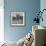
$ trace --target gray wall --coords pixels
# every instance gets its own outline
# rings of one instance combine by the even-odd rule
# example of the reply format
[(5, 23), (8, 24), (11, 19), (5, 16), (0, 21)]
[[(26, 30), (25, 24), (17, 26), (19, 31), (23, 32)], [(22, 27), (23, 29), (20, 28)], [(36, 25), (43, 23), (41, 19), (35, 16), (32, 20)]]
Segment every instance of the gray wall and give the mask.
[[(36, 24), (33, 22), (34, 17), (38, 16), (36, 15), (36, 11), (37, 13), (40, 9), (40, 0), (4, 0), (4, 36), (5, 40), (10, 41), (17, 41), (21, 38), (25, 36), (28, 32), (32, 30), (32, 25)], [(12, 11), (16, 11), (14, 12), (19, 11), (23, 11), (24, 12), (26, 17), (25, 18), (25, 23), (26, 21), (25, 26), (21, 27), (18, 27), (14, 26), (14, 27), (10, 25), (10, 12)]]
[[(41, 10), (46, 9), (46, 0), (40, 0), (40, 10), (43, 11)], [(44, 22), (40, 21), (40, 25), (45, 26), (46, 28), (46, 11), (44, 11), (42, 17), (43, 17), (43, 21)]]

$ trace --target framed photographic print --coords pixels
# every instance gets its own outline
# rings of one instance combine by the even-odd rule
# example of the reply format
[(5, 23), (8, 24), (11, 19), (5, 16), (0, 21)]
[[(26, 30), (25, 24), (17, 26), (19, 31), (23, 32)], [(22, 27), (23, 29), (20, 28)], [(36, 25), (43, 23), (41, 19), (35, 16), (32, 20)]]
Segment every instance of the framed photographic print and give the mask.
[(17, 26), (21, 26), (25, 25), (25, 17), (24, 12), (11, 12), (11, 25), (15, 26), (13, 25)]

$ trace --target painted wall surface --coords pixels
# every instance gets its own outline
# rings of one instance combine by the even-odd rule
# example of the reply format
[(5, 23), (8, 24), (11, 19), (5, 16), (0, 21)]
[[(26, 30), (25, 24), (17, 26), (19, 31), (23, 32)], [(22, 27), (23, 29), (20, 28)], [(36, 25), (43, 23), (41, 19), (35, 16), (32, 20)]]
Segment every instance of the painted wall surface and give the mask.
[[(4, 36), (5, 40), (10, 41), (18, 41), (19, 39), (24, 37), (28, 32), (32, 30), (32, 25), (36, 23), (33, 22), (34, 17), (38, 16), (36, 14), (36, 12), (38, 12), (40, 8), (40, 1), (38, 0), (4, 0), (4, 34), (5, 38)], [(20, 11), (24, 12), (26, 17), (25, 18), (25, 26), (19, 27), (14, 26), (14, 27), (10, 25), (10, 12), (12, 11), (17, 12), (15, 11)]]
[[(40, 0), (40, 10), (43, 11), (41, 10), (46, 9), (46, 0)], [(43, 21), (44, 22), (40, 21), (40, 25), (45, 26), (46, 28), (46, 11), (44, 11), (42, 17), (43, 17)]]
[(0, 0), (0, 42), (2, 43), (4, 40), (4, 7), (3, 9), (4, 5), (3, 0)]

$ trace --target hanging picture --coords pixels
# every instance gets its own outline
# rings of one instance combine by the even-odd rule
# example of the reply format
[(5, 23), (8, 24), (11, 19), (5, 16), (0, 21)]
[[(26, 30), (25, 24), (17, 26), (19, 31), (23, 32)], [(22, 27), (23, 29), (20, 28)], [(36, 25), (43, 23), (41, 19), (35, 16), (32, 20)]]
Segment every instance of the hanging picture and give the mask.
[(15, 26), (13, 25), (17, 26), (21, 26), (25, 25), (25, 17), (24, 12), (11, 12), (11, 25)]

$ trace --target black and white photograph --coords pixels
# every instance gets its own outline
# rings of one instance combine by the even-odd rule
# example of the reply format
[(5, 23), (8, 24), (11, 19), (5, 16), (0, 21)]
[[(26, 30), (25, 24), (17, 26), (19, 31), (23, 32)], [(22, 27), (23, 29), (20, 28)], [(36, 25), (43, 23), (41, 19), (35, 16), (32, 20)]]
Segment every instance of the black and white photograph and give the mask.
[(24, 17), (24, 12), (11, 12), (11, 25), (14, 25), (19, 26), (17, 25), (21, 26), (19, 25), (24, 25), (25, 15)]

